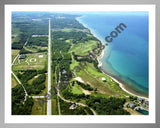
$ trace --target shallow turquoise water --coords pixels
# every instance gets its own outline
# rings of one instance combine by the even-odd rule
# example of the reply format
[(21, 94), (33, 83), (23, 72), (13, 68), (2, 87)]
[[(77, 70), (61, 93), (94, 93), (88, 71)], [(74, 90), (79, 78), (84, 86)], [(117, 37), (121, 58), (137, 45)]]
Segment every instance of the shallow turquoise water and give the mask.
[(105, 41), (105, 37), (109, 35), (115, 28), (117, 26), (121, 23), (124, 23), (127, 27), (120, 34), (119, 33), (117, 38), (114, 38), (112, 42), (107, 46), (108, 52), (107, 49), (104, 56), (101, 60), (103, 64), (102, 68), (108, 73), (113, 76), (128, 84), (131, 88), (138, 92), (143, 94), (148, 95), (148, 73), (149, 69), (148, 60), (149, 60), (148, 55), (149, 51), (148, 50), (148, 13), (146, 12), (139, 12), (132, 14), (129, 12), (117, 12), (119, 13), (114, 12), (114, 13), (92, 14), (83, 14), (84, 16), (78, 19), (81, 23), (85, 24), (88, 28), (92, 30), (92, 32), (104, 43), (108, 43)]

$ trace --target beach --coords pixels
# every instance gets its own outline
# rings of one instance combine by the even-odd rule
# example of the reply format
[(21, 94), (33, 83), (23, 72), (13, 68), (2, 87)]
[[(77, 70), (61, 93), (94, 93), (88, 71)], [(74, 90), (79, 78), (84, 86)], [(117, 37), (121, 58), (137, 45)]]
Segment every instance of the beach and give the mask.
[[(128, 85), (125, 85), (117, 79), (114, 77), (110, 75), (105, 71), (101, 68), (103, 64), (101, 61), (101, 60), (104, 56), (105, 53), (107, 49), (107, 47), (104, 47), (106, 48), (102, 50), (101, 54), (97, 57), (98, 65), (98, 66), (102, 72), (113, 80), (118, 83), (120, 88), (124, 91), (131, 95), (142, 98), (146, 100), (148, 100), (148, 97), (143, 96), (139, 95), (136, 94), (131, 92), (132, 91), (128, 89), (127, 86)], [(84, 17), (83, 16), (79, 17), (78, 17), (75, 19), (85, 27), (90, 30), (91, 34), (99, 40), (100, 40), (103, 45), (105, 45), (104, 41), (95, 34), (97, 33), (94, 33), (94, 30), (90, 29), (86, 24), (79, 21), (79, 18)]]
[(131, 95), (138, 97), (140, 97), (146, 100), (148, 100), (148, 98), (143, 96), (137, 95), (133, 93), (128, 90), (126, 90), (128, 89), (124, 87), (124, 85), (115, 78), (112, 76), (106, 73), (101, 67), (103, 63), (102, 63), (100, 59), (102, 59), (104, 56), (105, 50), (106, 49), (102, 50), (101, 54), (97, 57), (98, 65), (98, 66), (104, 74), (111, 78), (112, 79), (119, 84), (120, 88), (124, 91)]
[(133, 93), (128, 90), (126, 90), (128, 89), (124, 86), (125, 85), (120, 82), (115, 78), (106, 73), (99, 67), (103, 73), (109, 77), (113, 80), (118, 83), (121, 89), (131, 95), (142, 98), (146, 100), (148, 100), (148, 98), (143, 96), (138, 95)]

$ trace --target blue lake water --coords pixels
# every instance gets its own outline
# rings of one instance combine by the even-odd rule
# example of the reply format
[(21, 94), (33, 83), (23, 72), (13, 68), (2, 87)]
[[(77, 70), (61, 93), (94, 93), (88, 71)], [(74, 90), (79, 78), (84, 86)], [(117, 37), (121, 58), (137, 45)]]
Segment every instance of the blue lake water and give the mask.
[(128, 88), (139, 94), (144, 94), (142, 95), (148, 96), (148, 87), (149, 79), (148, 75), (149, 67), (149, 59), (148, 55), (149, 51), (148, 52), (149, 47), (148, 38), (148, 13), (146, 12), (102, 12), (104, 13), (98, 12), (100, 13), (83, 14), (83, 17), (78, 18), (78, 20), (91, 30), (103, 43), (108, 43), (105, 41), (105, 37), (110, 35), (111, 32), (116, 30), (115, 29), (120, 23), (124, 23), (127, 27), (121, 33), (120, 32), (116, 38), (113, 38), (113, 40), (107, 47), (106, 45), (105, 53), (104, 57), (101, 60), (103, 64), (102, 67), (103, 71), (104, 70), (109, 74), (115, 77), (121, 81), (127, 84)]

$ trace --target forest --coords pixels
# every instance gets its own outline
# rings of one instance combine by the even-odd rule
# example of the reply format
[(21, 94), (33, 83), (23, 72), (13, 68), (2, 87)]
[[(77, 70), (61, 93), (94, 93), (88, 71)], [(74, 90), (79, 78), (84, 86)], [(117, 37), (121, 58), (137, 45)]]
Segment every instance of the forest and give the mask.
[(124, 98), (120, 98), (112, 97), (108, 98), (98, 97), (91, 96), (86, 100), (86, 104), (90, 107), (94, 109), (99, 115), (130, 115), (130, 113), (123, 109), (123, 104), (126, 102)]
[(43, 91), (41, 90), (44, 90), (45, 86), (46, 75), (44, 74), (39, 75), (36, 79), (33, 80), (32, 84), (24, 83), (24, 85), (29, 95), (30, 94), (39, 94)]
[(33, 99), (28, 97), (27, 98), (25, 102), (24, 100), (25, 94), (23, 89), (22, 86), (23, 85), (18, 85), (13, 88), (12, 89), (12, 115), (30, 115), (32, 110), (33, 103)]

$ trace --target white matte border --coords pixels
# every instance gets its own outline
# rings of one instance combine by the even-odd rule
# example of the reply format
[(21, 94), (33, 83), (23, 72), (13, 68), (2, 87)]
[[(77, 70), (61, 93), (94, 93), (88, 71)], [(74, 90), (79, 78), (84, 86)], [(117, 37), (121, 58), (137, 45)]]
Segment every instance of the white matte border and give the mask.
[[(5, 5), (5, 108), (5, 123), (155, 123), (155, 5)], [(149, 13), (149, 114), (148, 116), (144, 115), (121, 115), (117, 116), (113, 115), (106, 115), (100, 116), (102, 115), (92, 116), (62, 116), (56, 115), (48, 116), (50, 115), (45, 115), (33, 116), (35, 115), (19, 116), (11, 115), (11, 12), (13, 11), (56, 11), (60, 12), (69, 11), (148, 11)]]

